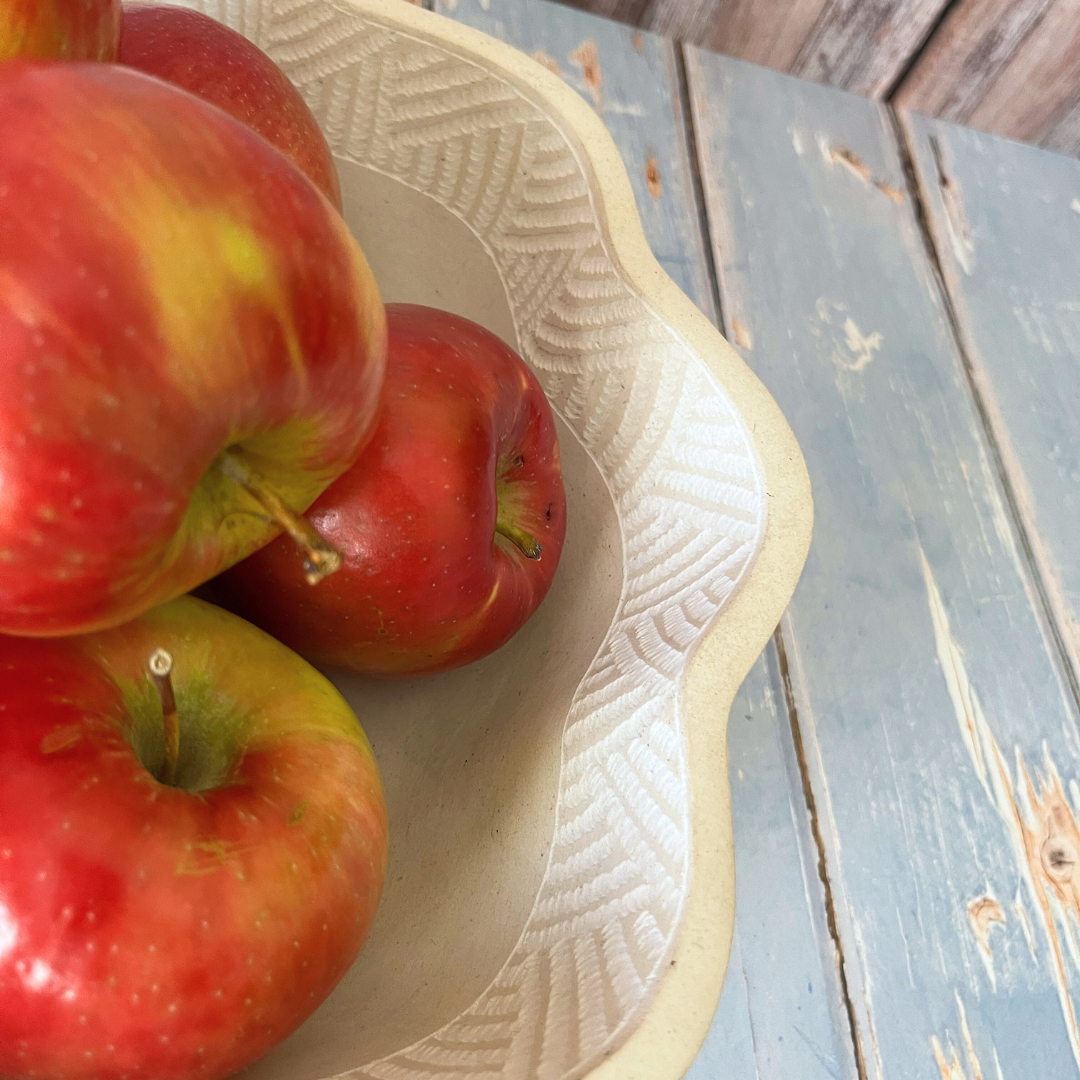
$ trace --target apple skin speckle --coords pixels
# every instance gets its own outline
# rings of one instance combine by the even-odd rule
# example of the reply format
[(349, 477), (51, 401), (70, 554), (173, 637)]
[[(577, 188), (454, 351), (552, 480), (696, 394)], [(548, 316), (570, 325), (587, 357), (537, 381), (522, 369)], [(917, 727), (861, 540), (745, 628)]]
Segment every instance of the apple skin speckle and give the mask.
[[(551, 586), (565, 536), (566, 508), (553, 415), (538, 381), (518, 355), (491, 333), (457, 316), (413, 305), (389, 304), (387, 310), (390, 343), (383, 409), (372, 441), (357, 463), (318, 498), (305, 516), (344, 556), (344, 566), (334, 578), (335, 588), (313, 596), (301, 574), (288, 538), (276, 540), (217, 579), (222, 603), (268, 631), (320, 667), (386, 676), (442, 671), (473, 662), (506, 642), (533, 613)], [(527, 557), (507, 536), (506, 529), (539, 543), (543, 558)]]
[[(0, 637), (0, 671), (16, 666), (20, 679), (0, 682), (0, 965), (0, 1076), (63, 1076), (71, 1080), (119, 1080), (123, 1075), (161, 1080), (224, 1080), (285, 1037), (323, 1000), (354, 960), (374, 917), (385, 873), (386, 819), (374, 758), (350, 710), (317, 673), (267, 636), (199, 600), (184, 597), (116, 630), (54, 640)], [(160, 784), (145, 770), (115, 720), (128, 708), (115, 678), (144, 679), (146, 659), (156, 647), (166, 647), (176, 658), (178, 712), (183, 716), (187, 692), (182, 672), (197, 660), (201, 677), (236, 704), (240, 723), (248, 725), (246, 751), (230, 784), (193, 792)], [(43, 754), (40, 745), (49, 733), (76, 725), (81, 736)], [(290, 810), (303, 802), (306, 812), (290, 824)], [(263, 672), (280, 672), (270, 690)], [(299, 718), (308, 737), (293, 734)]]

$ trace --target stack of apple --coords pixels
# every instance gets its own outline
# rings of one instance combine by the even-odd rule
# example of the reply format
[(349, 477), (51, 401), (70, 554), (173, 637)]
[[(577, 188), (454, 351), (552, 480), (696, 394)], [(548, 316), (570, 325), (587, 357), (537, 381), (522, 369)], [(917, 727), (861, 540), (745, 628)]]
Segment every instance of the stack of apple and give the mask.
[[(376, 675), (413, 675), (469, 663), (504, 643), (534, 611), (550, 585), (564, 537), (565, 507), (552, 414), (535, 379), (510, 348), (477, 326), (434, 309), (383, 304), (365, 259), (343, 222), (333, 158), (304, 101), (260, 50), (214, 21), (182, 9), (105, 0), (0, 0), (0, 1077), (214, 1079), (243, 1067), (289, 1033), (323, 1000), (357, 955), (377, 909), (387, 862), (387, 820), (377, 765), (355, 715), (312, 663)], [(211, 580), (213, 596), (263, 629), (187, 593)]]

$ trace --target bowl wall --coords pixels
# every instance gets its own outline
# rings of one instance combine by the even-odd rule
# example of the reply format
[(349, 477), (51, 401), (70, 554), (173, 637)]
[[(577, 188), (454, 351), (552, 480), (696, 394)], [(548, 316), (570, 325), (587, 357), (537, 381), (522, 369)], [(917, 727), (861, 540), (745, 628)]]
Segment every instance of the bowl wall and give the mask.
[(554, 588), (533, 623), (498, 654), (465, 671), (407, 685), (340, 682), (370, 733), (384, 772), (391, 815), (392, 869), (384, 905), (363, 956), (332, 998), (293, 1038), (249, 1072), (260, 1080), (350, 1077), (386, 1080), (555, 1080), (596, 1071), (659, 1080), (680, 1075), (704, 1033), (719, 991), (732, 922), (733, 895), (723, 730), (734, 689), (767, 639), (798, 577), (809, 536), (809, 498), (798, 449), (775, 405), (731, 349), (660, 271), (643, 241), (625, 174), (601, 123), (567, 87), (527, 58), (464, 28), (393, 0), (198, 0), (196, 6), (245, 33), (272, 56), (306, 96), (341, 166), (347, 218), (365, 247), (387, 299), (432, 303), (475, 319), (515, 344), (539, 377), (558, 415), (569, 498), (568, 546)]

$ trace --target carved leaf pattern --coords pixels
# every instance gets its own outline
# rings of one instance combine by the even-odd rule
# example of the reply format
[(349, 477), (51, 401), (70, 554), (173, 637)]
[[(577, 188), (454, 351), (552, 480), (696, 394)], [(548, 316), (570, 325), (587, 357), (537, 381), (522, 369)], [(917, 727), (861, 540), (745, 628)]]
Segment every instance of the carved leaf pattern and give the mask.
[(521, 347), (555, 407), (594, 457), (615, 499), (623, 530), (625, 579), (619, 612), (572, 705), (565, 727), (555, 833), (545, 877), (518, 945), (492, 984), (457, 1019), (410, 1046), (349, 1071), (334, 1080), (556, 1080), (578, 1075), (623, 1041), (638, 1020), (673, 945), (691, 872), (687, 772), (678, 703), (679, 682), (691, 650), (750, 565), (765, 530), (765, 492), (751, 440), (723, 389), (685, 343), (619, 275), (574, 139), (538, 104), (478, 57), (415, 37), (386, 20), (337, 0), (185, 0), (246, 34), (272, 56), (304, 94), (336, 155), (379, 170), (432, 197), (468, 225), (491, 253), (505, 286)]

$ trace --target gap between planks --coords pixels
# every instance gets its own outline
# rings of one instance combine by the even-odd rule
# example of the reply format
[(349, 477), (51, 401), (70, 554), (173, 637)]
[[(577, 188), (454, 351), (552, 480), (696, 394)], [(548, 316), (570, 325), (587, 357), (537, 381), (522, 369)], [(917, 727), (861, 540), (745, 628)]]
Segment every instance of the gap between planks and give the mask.
[(674, 60), (682, 124), (687, 148), (696, 214), (709, 280), (709, 285), (716, 313), (718, 329), (727, 338), (727, 330), (719, 279), (712, 242), (708, 211), (701, 174), (701, 158), (691, 104), (686, 65), (685, 44), (670, 42)]
[[(974, 346), (969, 347), (947, 279), (931, 226), (927, 205), (916, 168), (911, 135), (899, 111), (890, 104), (885, 109), (891, 123), (922, 240), (964, 374), (968, 390), (974, 402), (1008, 508), (1013, 529), (1023, 553), (1023, 565), (1031, 588), (1038, 599), (1036, 613), (1047, 636), (1052, 642), (1078, 712), (1080, 712), (1080, 680), (1055, 607), (1046, 584), (1045, 573), (1032, 540), (1035, 523), (1028, 524), (1001, 449), (1001, 444), (991, 410), (982, 391), (972, 355)], [(948, 210), (949, 201), (958, 197), (935, 139), (932, 147), (938, 182)]]
[(948, 0), (932, 23), (921, 41), (904, 63), (900, 67), (898, 72), (882, 96), (886, 102), (891, 102), (903, 85), (937, 35), (947, 17), (964, 0)]
[[(826, 851), (804, 746), (781, 627), (777, 625), (769, 645), (776, 649), (784, 697), (803, 796), (816, 853), (816, 869), (822, 886), (827, 927), (833, 950), (834, 964), (857, 1072), (858, 1080), (869, 1080), (865, 1057), (859, 1038), (855, 1012), (847, 979), (843, 945), (839, 933), (833, 891), (828, 871)], [(712, 237), (713, 233), (701, 173), (702, 158), (690, 97), (686, 60), (687, 43), (673, 43), (681, 111), (689, 153), (694, 195), (719, 329), (728, 338), (728, 332), (724, 312), (724, 303)]]
[(793, 742), (812, 834), (817, 851), (817, 872), (822, 885), (828, 930), (833, 944), (835, 965), (855, 1058), (858, 1080), (869, 1080), (865, 1058), (859, 1038), (855, 1012), (847, 979), (845, 956), (837, 922), (835, 900), (828, 871), (826, 851), (799, 722), (797, 705), (790, 675), (786, 650), (779, 625), (773, 635)]

